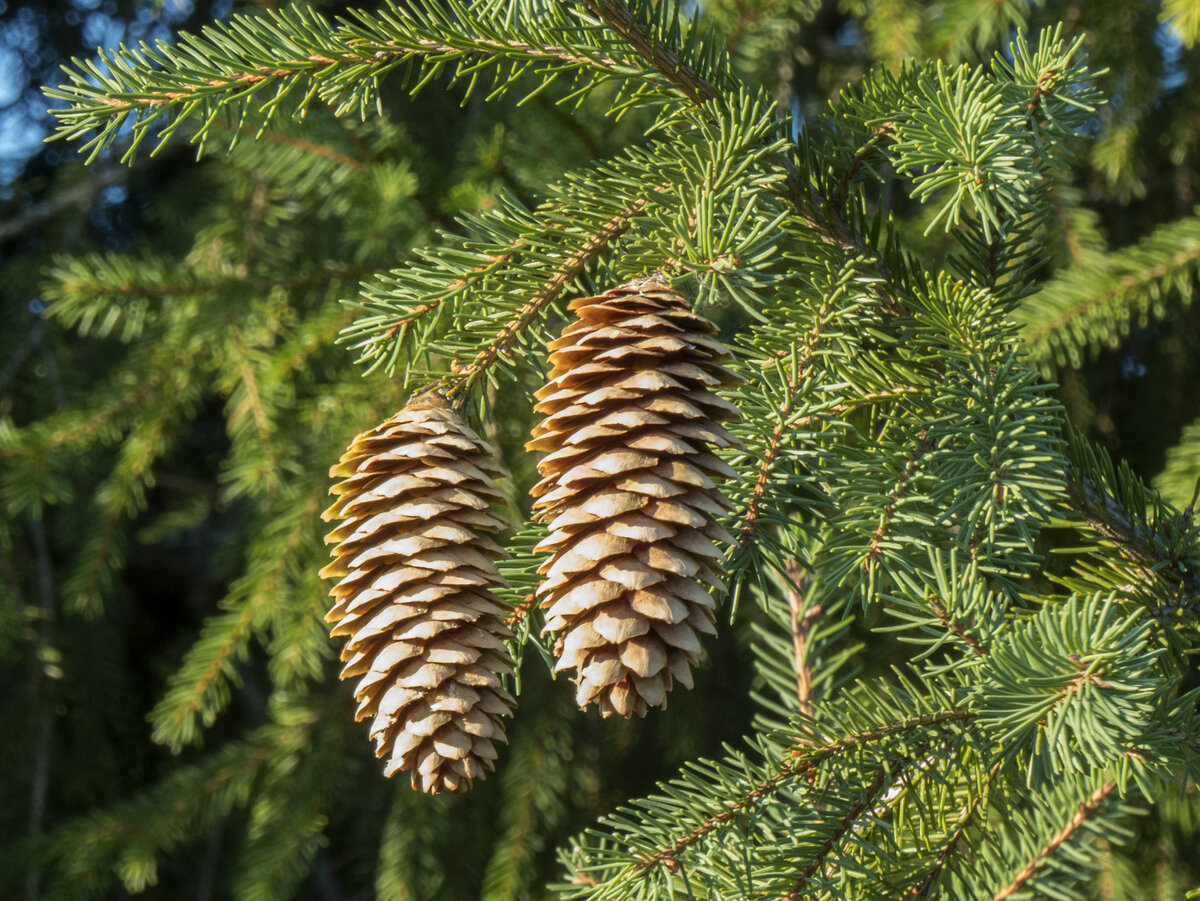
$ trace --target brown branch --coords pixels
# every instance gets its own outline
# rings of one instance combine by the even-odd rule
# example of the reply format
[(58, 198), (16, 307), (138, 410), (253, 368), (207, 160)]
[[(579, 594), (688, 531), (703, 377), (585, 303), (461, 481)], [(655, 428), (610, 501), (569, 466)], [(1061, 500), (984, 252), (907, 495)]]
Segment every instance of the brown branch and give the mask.
[(917, 901), (923, 901), (935, 885), (950, 857), (973, 822), (980, 809), (984, 806), (992, 784), (1003, 767), (1003, 759), (993, 766), (984, 785), (977, 796), (971, 799), (964, 811), (954, 831), (940, 850), (933, 866), (919, 885), (915, 886), (909, 896)]
[[(795, 560), (789, 560), (785, 567), (785, 573), (791, 584), (787, 591), (789, 610), (789, 623), (792, 639), (797, 700), (800, 713), (807, 718), (812, 716), (812, 669), (808, 660), (809, 637), (813, 626), (824, 609), (816, 604), (806, 607), (807, 601), (806, 593), (807, 585), (802, 568)], [(807, 737), (804, 742), (809, 743)]]
[(449, 297), (462, 288), (468, 285), (471, 279), (494, 269), (506, 262), (520, 250), (529, 240), (522, 236), (512, 243), (506, 251), (487, 258), (485, 262), (471, 270), (464, 276), (448, 285), (445, 293), (413, 308), (408, 316), (399, 321), (384, 333), (382, 341), (391, 340), (434, 311)]
[(261, 474), (266, 482), (266, 491), (269, 498), (274, 499), (279, 489), (279, 478), (273, 467), (279, 456), (274, 444), (274, 426), (262, 398), (258, 376), (251, 362), (248, 350), (237, 327), (230, 329), (231, 342), (238, 356), (236, 367), (237, 376), (244, 389), (243, 402), (234, 404), (228, 415), (228, 427), (231, 434), (235, 432), (239, 423), (248, 412), (253, 422), (258, 441), (265, 453), (270, 466), (267, 472)]
[(840, 840), (854, 825), (865, 810), (871, 805), (882, 790), (885, 783), (885, 768), (876, 770), (872, 781), (866, 788), (861, 798), (850, 809), (799, 876), (790, 891), (784, 897), (783, 901), (802, 901), (803, 892), (811, 878), (823, 864), (825, 860)]
[(971, 649), (977, 656), (986, 657), (989, 652), (979, 641), (958, 622), (950, 617), (949, 612), (941, 600), (937, 595), (930, 593), (926, 598), (926, 602), (945, 628), (953, 633)]
[(1112, 543), (1138, 567), (1141, 580), (1150, 596), (1157, 584), (1169, 585), (1175, 595), (1166, 605), (1152, 607), (1150, 615), (1162, 625), (1167, 625), (1169, 611), (1185, 611), (1200, 617), (1200, 572), (1158, 545), (1134, 519), (1133, 515), (1112, 495), (1093, 479), (1082, 475), (1074, 465), (1068, 464), (1066, 478), (1069, 505), (1093, 530)]
[(113, 116), (139, 110), (153, 110), (181, 100), (212, 93), (211, 88), (239, 89), (253, 86), (272, 79), (279, 80), (312, 73), (334, 65), (374, 67), (395, 65), (396, 61), (418, 56), (460, 55), (469, 50), (499, 53), (515, 53), (533, 59), (555, 60), (568, 65), (584, 65), (614, 71), (618, 68), (616, 61), (602, 54), (585, 55), (557, 45), (534, 45), (526, 42), (476, 39), (466, 48), (428, 39), (417, 39), (411, 47), (389, 46), (366, 42), (357, 48), (358, 52), (346, 52), (331, 56), (314, 53), (302, 58), (278, 61), (275, 66), (260, 66), (201, 81), (180, 83), (172, 90), (150, 90), (141, 96), (126, 91), (121, 97), (99, 96), (94, 98), (95, 102), (113, 110)]
[(780, 789), (792, 779), (814, 772), (823, 762), (874, 742), (927, 727), (972, 719), (977, 713), (963, 709), (952, 709), (912, 717), (874, 729), (852, 734), (818, 747), (801, 746), (796, 749), (790, 759), (783, 760), (776, 773), (754, 786), (740, 798), (692, 829), (686, 834), (665, 848), (652, 854), (641, 856), (636, 866), (643, 871), (657, 865), (676, 866), (678, 854), (739, 814)]
[[(288, 534), (284, 547), (277, 554), (270, 570), (241, 603), (236, 622), (227, 639), (213, 655), (211, 661), (198, 678), (189, 685), (185, 701), (175, 704), (165, 727), (160, 721), (154, 726), (155, 740), (160, 741), (172, 731), (178, 730), (185, 721), (201, 713), (204, 709), (205, 696), (210, 687), (230, 664), (232, 659), (251, 632), (256, 621), (268, 604), (278, 603), (278, 584), (292, 562), (291, 555), (306, 537), (312, 522), (324, 499), (324, 490), (307, 501), (298, 520), (299, 526)], [(173, 684), (167, 693), (169, 699), (178, 686)]]
[(1010, 883), (994, 895), (993, 901), (1004, 901), (1021, 889), (1043, 863), (1056, 853), (1063, 844), (1090, 818), (1096, 813), (1116, 786), (1112, 781), (1103, 784), (1095, 790), (1089, 798), (1081, 804), (1072, 818), (1047, 843), (1014, 878)]
[(630, 228), (633, 219), (642, 213), (649, 202), (647, 198), (638, 198), (627, 208), (619, 212), (593, 235), (588, 237), (580, 248), (565, 259), (561, 266), (534, 294), (511, 321), (477, 354), (469, 365), (456, 368), (452, 379), (461, 390), (457, 405), (465, 403), (468, 388), (493, 365), (500, 356), (508, 352), (511, 345), (545, 307), (552, 303), (569, 283), (583, 272), (589, 262)]
[(270, 143), (299, 150), (305, 153), (327, 159), (347, 168), (360, 172), (366, 169), (366, 162), (337, 150), (326, 145), (271, 129), (258, 129), (248, 125), (242, 125), (237, 130), (252, 137), (256, 140), (264, 140)]
[(691, 67), (681, 62), (677, 54), (668, 46), (653, 38), (644, 24), (636, 21), (622, 0), (586, 0), (589, 9), (630, 44), (638, 54), (685, 94), (691, 102), (699, 106), (718, 97), (718, 90)]
[(35, 444), (0, 448), (0, 459), (4, 459), (41, 452), (51, 448), (83, 440), (100, 430), (113, 419), (128, 410), (135, 408), (159, 389), (182, 368), (190, 364), (191, 360), (201, 351), (199, 347), (184, 357), (173, 361), (172, 366), (160, 368), (152, 377), (143, 382), (125, 396), (90, 418), (74, 426), (57, 429)]
[(928, 429), (920, 433), (918, 443), (906, 461), (904, 469), (901, 473), (890, 495), (881, 517), (880, 523), (871, 539), (867, 552), (861, 565), (864, 570), (869, 569), (882, 555), (881, 546), (895, 513), (895, 510), (909, 483), (915, 475), (919, 461), (932, 447), (927, 438)]
[(734, 550), (735, 554), (741, 554), (753, 540), (767, 487), (782, 441), (789, 417), (807, 382), (807, 371), (813, 360), (825, 328), (832, 320), (833, 297), (827, 297), (817, 312), (814, 323), (803, 339), (792, 375), (787, 382), (787, 394), (777, 410), (777, 420), (762, 452), (762, 459)]
[[(1134, 291), (1140, 286), (1163, 278), (1170, 273), (1200, 258), (1200, 246), (1182, 250), (1165, 262), (1123, 277), (1112, 286), (1075, 306), (1053, 319), (1033, 329), (1024, 330), (1023, 338), (1026, 345), (1032, 345), (1065, 328), (1073, 321), (1090, 313), (1093, 309), (1103, 307), (1116, 298)], [(1062, 278), (1078, 278), (1073, 269)]]

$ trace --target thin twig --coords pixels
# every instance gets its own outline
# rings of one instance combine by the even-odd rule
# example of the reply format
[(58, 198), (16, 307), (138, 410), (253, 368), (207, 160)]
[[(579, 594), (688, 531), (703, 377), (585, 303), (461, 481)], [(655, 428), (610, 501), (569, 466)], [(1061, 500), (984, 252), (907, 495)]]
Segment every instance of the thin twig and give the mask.
[(845, 834), (852, 829), (865, 810), (871, 805), (881, 792), (885, 784), (886, 768), (880, 768), (875, 771), (873, 778), (864, 791), (862, 797), (853, 805), (833, 831), (829, 835), (801, 873), (783, 901), (802, 901), (804, 890), (812, 877), (823, 864), (830, 853)]
[(588, 8), (629, 43), (640, 56), (677, 87), (696, 105), (702, 105), (718, 96), (718, 90), (690, 66), (681, 62), (678, 56), (669, 46), (653, 39), (645, 25), (636, 21), (627, 6), (619, 0), (586, 0)]
[(918, 901), (924, 901), (938, 880), (947, 863), (981, 809), (985, 808), (991, 786), (1003, 768), (1003, 759), (993, 766), (984, 785), (977, 795), (973, 797), (965, 808), (954, 831), (943, 845), (932, 867), (920, 884), (913, 888), (909, 896)]
[(808, 659), (809, 639), (813, 626), (824, 609), (819, 604), (808, 605), (807, 581), (798, 562), (789, 559), (785, 567), (785, 574), (790, 583), (786, 593), (789, 607), (789, 622), (792, 639), (798, 709), (805, 718), (811, 718), (813, 710), (812, 701), (812, 668)]
[(1014, 878), (1010, 883), (994, 895), (993, 901), (1004, 901), (1021, 889), (1043, 863), (1057, 852), (1060, 848), (1082, 825), (1096, 813), (1116, 786), (1114, 782), (1106, 782), (1095, 790), (1089, 798), (1081, 804), (1072, 818), (1047, 843)]
[(677, 865), (678, 854), (745, 810), (752, 808), (761, 800), (779, 790), (791, 780), (812, 773), (824, 762), (832, 758), (845, 755), (853, 750), (893, 736), (915, 731), (919, 729), (969, 720), (976, 716), (975, 712), (964, 709), (952, 709), (916, 716), (846, 736), (818, 747), (798, 746), (790, 758), (784, 760), (773, 775), (753, 786), (737, 800), (727, 805), (719, 812), (706, 819), (683, 836), (655, 853), (641, 856), (637, 864), (638, 869), (645, 870), (659, 864), (670, 866)]
[(645, 198), (638, 198), (628, 207), (620, 211), (594, 234), (588, 237), (580, 248), (565, 259), (554, 274), (545, 282), (506, 326), (478, 352), (470, 364), (457, 369), (452, 380), (461, 391), (455, 405), (460, 407), (465, 404), (469, 388), (503, 355), (508, 353), (512, 344), (541, 312), (558, 297), (562, 290), (575, 279), (600, 252), (629, 229), (633, 219), (642, 213), (649, 201)]

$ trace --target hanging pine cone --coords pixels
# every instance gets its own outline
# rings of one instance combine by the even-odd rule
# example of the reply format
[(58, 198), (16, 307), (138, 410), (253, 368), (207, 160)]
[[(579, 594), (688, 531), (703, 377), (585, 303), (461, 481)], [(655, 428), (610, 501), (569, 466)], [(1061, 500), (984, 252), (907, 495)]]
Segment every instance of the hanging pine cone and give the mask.
[(343, 520), (326, 538), (336, 545), (333, 562), (322, 571), (322, 577), (341, 579), (331, 591), (336, 604), (327, 616), (332, 636), (347, 636), (341, 678), (362, 677), (356, 689), (357, 718), (374, 717), (371, 732), (378, 756), (388, 758), (384, 775), (411, 769), (413, 786), (425, 792), (462, 791), (492, 767), (497, 755), (493, 742), (506, 740), (501, 720), (516, 703), (501, 684), (500, 675), (513, 673), (513, 663), (503, 641), (513, 635), (504, 624), (505, 608), (490, 591), (505, 584), (493, 561), (506, 553), (483, 533), (504, 530), (509, 523), (489, 510), (505, 501), (492, 482), (500, 474), (489, 448), (436, 393), (420, 395), (384, 424), (355, 438), (330, 475), (343, 479), (331, 489), (338, 499), (323, 516)]
[(713, 543), (732, 539), (713, 518), (731, 508), (711, 477), (733, 477), (736, 473), (705, 446), (729, 447), (735, 440), (717, 422), (738, 417), (738, 409), (709, 390), (740, 381), (722, 365), (730, 352), (710, 335), (716, 330), (665, 284), (651, 276), (569, 305), (578, 317), (550, 347), (551, 381), (538, 392), (537, 412), (547, 414), (526, 448), (550, 453), (538, 464), (543, 479), (534, 489), (536, 517), (549, 523), (550, 534), (537, 548), (552, 554), (539, 570), (545, 577), (540, 589), (547, 616), (545, 631), (559, 633), (556, 670), (576, 669), (577, 701), (583, 709), (597, 702), (603, 716), (644, 714), (648, 706), (662, 705), (675, 679), (691, 688), (691, 671), (700, 649), (696, 631), (714, 633), (714, 602), (709, 589), (725, 590), (719, 573), (722, 554)]

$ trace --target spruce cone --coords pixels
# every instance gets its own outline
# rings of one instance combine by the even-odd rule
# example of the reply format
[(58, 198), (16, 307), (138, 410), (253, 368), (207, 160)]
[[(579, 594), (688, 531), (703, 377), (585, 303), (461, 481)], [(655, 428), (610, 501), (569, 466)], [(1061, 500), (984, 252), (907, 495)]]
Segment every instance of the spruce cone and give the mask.
[(371, 732), (378, 757), (388, 757), (384, 775), (411, 769), (413, 787), (429, 793), (466, 790), (498, 757), (492, 742), (505, 739), (501, 718), (516, 704), (499, 679), (514, 668), (503, 640), (513, 635), (504, 624), (506, 609), (492, 594), (491, 587), (506, 585), (493, 561), (506, 553), (485, 534), (508, 528), (508, 522), (488, 510), (505, 500), (492, 484), (499, 473), (489, 448), (437, 394), (424, 394), (377, 428), (356, 437), (330, 475), (343, 479), (332, 490), (339, 498), (323, 516), (343, 520), (325, 540), (338, 543), (322, 576), (341, 579), (331, 592), (336, 604), (327, 616), (332, 636), (347, 636), (341, 678), (362, 677), (356, 689), (357, 718), (374, 717)]
[(738, 409), (708, 389), (740, 381), (721, 364), (730, 354), (711, 334), (716, 330), (668, 287), (651, 276), (569, 305), (578, 317), (550, 347), (551, 381), (539, 391), (536, 410), (548, 416), (535, 430), (527, 449), (550, 452), (538, 465), (543, 479), (534, 489), (536, 517), (549, 522), (550, 534), (537, 548), (552, 553), (540, 569), (547, 632), (559, 632), (556, 671), (576, 668), (577, 701), (583, 709), (596, 702), (603, 716), (644, 714), (648, 706), (662, 705), (675, 679), (691, 688), (691, 669), (701, 648), (695, 631), (714, 633), (714, 602), (708, 588), (725, 589), (719, 574), (722, 553), (713, 543), (732, 539), (713, 518), (731, 508), (710, 477), (736, 474), (705, 446), (729, 447), (735, 441), (717, 422), (738, 417)]

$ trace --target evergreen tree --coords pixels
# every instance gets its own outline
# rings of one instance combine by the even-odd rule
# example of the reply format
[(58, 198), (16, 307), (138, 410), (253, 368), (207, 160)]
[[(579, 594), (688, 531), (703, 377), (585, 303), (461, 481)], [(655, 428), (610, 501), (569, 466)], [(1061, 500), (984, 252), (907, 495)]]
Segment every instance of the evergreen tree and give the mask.
[[(990, 2), (676, 2), (391, 2), (338, 16), (298, 5), (237, 15), (170, 43), (108, 51), (50, 90), (62, 137), (130, 162), (186, 139), (213, 158), (195, 177), (210, 194), (198, 208), (164, 208), (154, 249), (64, 257), (48, 276), (49, 315), (111, 354), (111, 372), (48, 416), (23, 407), (0, 424), (7, 588), (0, 607), (2, 653), (42, 673), (24, 702), (80, 711), (60, 720), (61, 736), (138, 695), (103, 639), (130, 610), (127, 576), (138, 548), (167, 548), (191, 532), (218, 536), (201, 564), (224, 597), (174, 666), (150, 715), (154, 742), (183, 756), (174, 762), (140, 752), (158, 783), (72, 818), (97, 790), (71, 771), (137, 760), (113, 741), (60, 751), (54, 830), (12, 846), (0, 874), (31, 897), (105, 897), (116, 889), (177, 892), (195, 871), (230, 898), (347, 897), (809, 898), (1144, 897), (1200, 890), (1195, 845), (1200, 731), (1194, 658), (1200, 614), (1200, 539), (1192, 522), (1200, 452), (1193, 393), (1176, 389), (1132, 460), (1157, 488), (1107, 450), (1104, 348), (1121, 347), (1128, 373), (1161, 356), (1153, 382), (1189, 384), (1197, 249), (1194, 69), (1200, 21), (1192, 5)], [(518, 703), (496, 773), (462, 798), (426, 798), (403, 785), (385, 793), (347, 687), (335, 681), (321, 570), (328, 469), (351, 442), (426, 388), (440, 391), (500, 453), (510, 516), (523, 519), (501, 564)], [(584, 310), (674, 310), (693, 368), (649, 367), (677, 380), (665, 402), (705, 404), (704, 442), (719, 449), (684, 491), (705, 535), (723, 544), (723, 571), (695, 566), (714, 594), (689, 595), (689, 624), (715, 604), (720, 632), (691, 692), (675, 686), (641, 746), (634, 726), (580, 713), (543, 663), (571, 654), (564, 595), (537, 572), (567, 527), (530, 520), (535, 456), (616, 411), (605, 396), (568, 430), (542, 389), (599, 362), (573, 363)], [(495, 178), (446, 186), (438, 177), (439, 89), (498, 124), (480, 148)], [(590, 503), (561, 469), (542, 461), (541, 493), (562, 490), (568, 514)], [(756, 704), (742, 737), (720, 747), (722, 715), (749, 694)], [(661, 686), (598, 702), (606, 714), (660, 704)], [(619, 355), (644, 327), (624, 319), (606, 348)], [(670, 451), (683, 470), (707, 451), (686, 442)], [(560, 869), (546, 890), (545, 851), (557, 843)], [(612, 771), (640, 757), (636, 776), (616, 781)], [(441, 209), (474, 208), (440, 228)], [(63, 625), (51, 642), (38, 618)], [(563, 833), (607, 813), (573, 840)]]

